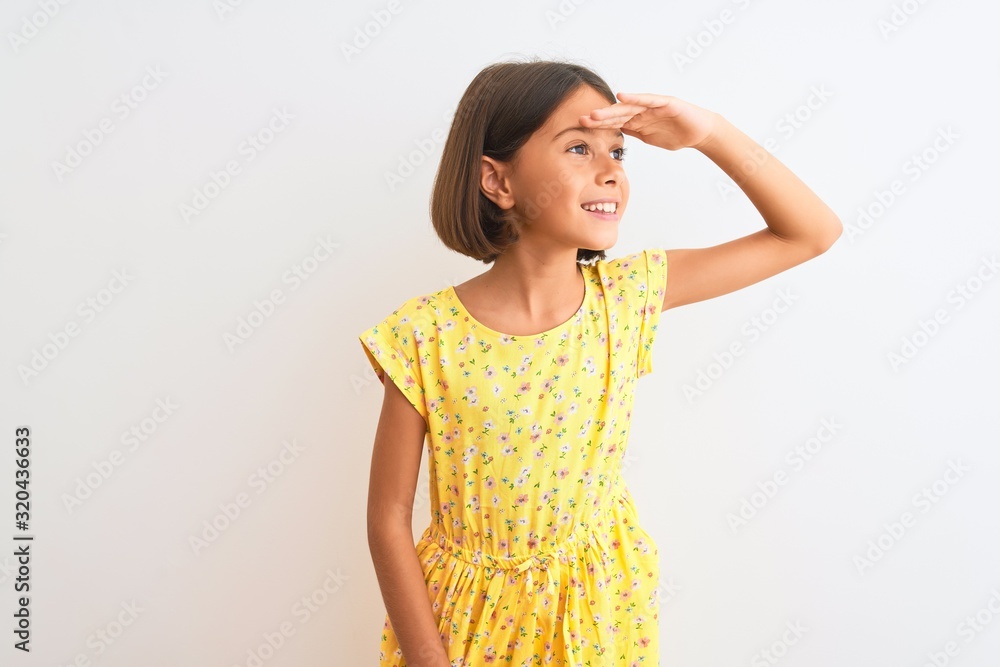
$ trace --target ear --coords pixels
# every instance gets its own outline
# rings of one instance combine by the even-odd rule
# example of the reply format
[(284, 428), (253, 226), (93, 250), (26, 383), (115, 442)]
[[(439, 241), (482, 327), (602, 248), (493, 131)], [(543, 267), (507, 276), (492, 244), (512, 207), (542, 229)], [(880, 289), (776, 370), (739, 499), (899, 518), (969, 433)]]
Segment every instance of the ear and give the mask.
[(509, 165), (486, 156), (482, 156), (480, 178), (480, 188), (484, 195), (502, 209), (508, 209), (513, 207), (515, 203), (508, 176)]

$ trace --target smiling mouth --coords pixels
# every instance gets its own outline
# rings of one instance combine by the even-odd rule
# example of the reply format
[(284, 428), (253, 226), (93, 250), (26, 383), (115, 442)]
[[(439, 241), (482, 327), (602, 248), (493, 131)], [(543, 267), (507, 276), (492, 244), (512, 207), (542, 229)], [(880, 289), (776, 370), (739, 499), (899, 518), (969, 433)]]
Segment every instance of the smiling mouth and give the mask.
[(587, 204), (581, 205), (582, 209), (592, 212), (612, 214), (617, 213), (617, 204), (613, 202), (605, 202), (603, 203)]

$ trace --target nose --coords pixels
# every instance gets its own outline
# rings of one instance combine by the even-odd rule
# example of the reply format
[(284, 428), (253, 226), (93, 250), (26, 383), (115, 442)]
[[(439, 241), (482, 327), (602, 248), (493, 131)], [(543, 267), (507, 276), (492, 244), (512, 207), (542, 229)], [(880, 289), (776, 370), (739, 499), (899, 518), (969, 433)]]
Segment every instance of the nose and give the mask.
[(624, 180), (625, 175), (622, 163), (609, 155), (605, 155), (599, 162), (596, 175), (597, 181), (602, 184), (616, 184)]

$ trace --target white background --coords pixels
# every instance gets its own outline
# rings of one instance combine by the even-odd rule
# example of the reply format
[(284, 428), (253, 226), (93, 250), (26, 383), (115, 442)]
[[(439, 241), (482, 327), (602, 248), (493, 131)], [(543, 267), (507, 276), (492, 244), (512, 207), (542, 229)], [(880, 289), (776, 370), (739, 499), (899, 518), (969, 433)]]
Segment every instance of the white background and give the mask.
[[(663, 314), (651, 375), (639, 384), (626, 476), (644, 524), (660, 545), (662, 665), (924, 665), (994, 666), (1000, 651), (1000, 504), (997, 397), (1000, 278), (989, 267), (1000, 251), (996, 209), (998, 13), (995, 3), (723, 1), (707, 3), (441, 2), (358, 3), (52, 2), (6, 2), (0, 16), (3, 150), (0, 160), (0, 444), (0, 607), (3, 665), (228, 665), (308, 666), (376, 664), (384, 610), (366, 542), (365, 507), (372, 441), (383, 394), (356, 337), (408, 298), (463, 281), (488, 267), (443, 248), (426, 214), (430, 187), (451, 114), (471, 78), (488, 63), (523, 55), (570, 59), (593, 68), (617, 91), (667, 93), (716, 111), (772, 151), (840, 215), (846, 231), (829, 253), (744, 290)], [(750, 234), (765, 223), (713, 162), (691, 149), (668, 153), (627, 137), (632, 198), (611, 258), (647, 247), (702, 247)], [(31, 654), (14, 651), (14, 428), (31, 427)], [(825, 419), (838, 427), (799, 467), (787, 455), (820, 434)], [(429, 521), (424, 468), (415, 510), (415, 536)], [(725, 366), (719, 359), (737, 341), (745, 351)], [(770, 310), (781, 292), (794, 298), (784, 313)], [(413, 168), (399, 184), (386, 183), (404, 162)], [(287, 634), (274, 652), (266, 644), (284, 624)], [(781, 471), (786, 483), (760, 492)]]

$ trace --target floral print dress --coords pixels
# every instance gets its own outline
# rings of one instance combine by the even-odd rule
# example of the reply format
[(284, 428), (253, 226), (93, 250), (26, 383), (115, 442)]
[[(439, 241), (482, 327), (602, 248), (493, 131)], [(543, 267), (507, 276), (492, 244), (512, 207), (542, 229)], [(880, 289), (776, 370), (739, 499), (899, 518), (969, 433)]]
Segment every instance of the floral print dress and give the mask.
[[(430, 523), (415, 545), (440, 635), (453, 667), (492, 665), (613, 666), (658, 665), (659, 555), (657, 544), (642, 527), (620, 469), (628, 444), (636, 379), (652, 371), (651, 355), (667, 281), (666, 254), (658, 247), (624, 256), (580, 265), (587, 286), (584, 299), (575, 316), (548, 331), (528, 336), (509, 335), (486, 327), (467, 312), (452, 287), (410, 299), (359, 337), (368, 359), (380, 380), (391, 379), (425, 420), (430, 500)], [(387, 614), (382, 628), (379, 658), (381, 666), (406, 667)]]

